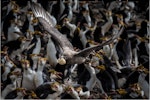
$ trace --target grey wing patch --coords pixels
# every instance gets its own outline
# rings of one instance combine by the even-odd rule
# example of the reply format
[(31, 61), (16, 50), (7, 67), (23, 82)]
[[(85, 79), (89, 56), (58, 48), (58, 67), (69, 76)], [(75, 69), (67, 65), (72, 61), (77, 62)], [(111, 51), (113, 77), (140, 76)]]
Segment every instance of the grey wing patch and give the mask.
[(49, 16), (51, 15), (46, 14), (49, 12), (46, 12), (44, 8), (41, 7), (37, 4), (33, 2), (31, 2), (31, 8), (35, 16), (36, 17), (40, 18), (40, 17), (47, 21), (50, 26), (53, 27), (54, 27), (53, 19)]
[(105, 42), (99, 45), (92, 47), (87, 48), (79, 52), (76, 56), (81, 56), (86, 57), (93, 51), (97, 51), (101, 49), (102, 49), (102, 47), (111, 43), (117, 38), (121, 35), (124, 29), (124, 27), (122, 27), (117, 35), (113, 36), (112, 38)]
[(56, 29), (54, 28), (52, 22), (53, 24), (52, 20), (45, 10), (37, 4), (35, 3), (31, 3), (31, 8), (36, 18), (37, 17), (38, 18), (40, 22), (43, 26), (44, 28), (52, 37), (53, 38), (57, 41), (55, 42), (58, 42), (62, 48), (66, 47), (70, 47), (68, 48), (73, 49), (73, 46), (72, 45), (67, 38), (63, 35)]
[(51, 31), (54, 31), (52, 32), (59, 34), (55, 36), (58, 38), (59, 38), (59, 39), (61, 43), (59, 44), (63, 44), (63, 47), (69, 47), (71, 49), (74, 47), (72, 45), (65, 35), (62, 35), (56, 28), (52, 28)]
[(97, 46), (91, 47), (86, 48), (78, 53), (77, 56), (79, 55), (80, 56), (87, 57), (92, 51), (96, 51), (99, 50), (103, 48), (103, 46), (110, 44), (112, 42), (114, 42), (112, 41), (116, 39), (112, 38), (107, 41)]

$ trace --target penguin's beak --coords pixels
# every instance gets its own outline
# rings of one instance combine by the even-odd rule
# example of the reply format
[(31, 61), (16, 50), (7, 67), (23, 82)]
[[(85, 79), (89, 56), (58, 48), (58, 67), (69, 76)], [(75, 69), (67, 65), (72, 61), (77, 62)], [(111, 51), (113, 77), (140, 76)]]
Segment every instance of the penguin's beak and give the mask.
[(7, 55), (7, 51), (0, 51), (1, 54), (3, 55)]
[(33, 24), (38, 22), (38, 19), (36, 18), (35, 17), (32, 21)]
[(105, 66), (103, 65), (99, 65), (101, 66), (97, 66), (96, 68), (103, 71), (106, 70)]
[(127, 26), (123, 21), (119, 21), (119, 23), (123, 26), (127, 27)]
[(81, 86), (77, 88), (76, 91), (79, 92), (83, 89), (82, 88)]

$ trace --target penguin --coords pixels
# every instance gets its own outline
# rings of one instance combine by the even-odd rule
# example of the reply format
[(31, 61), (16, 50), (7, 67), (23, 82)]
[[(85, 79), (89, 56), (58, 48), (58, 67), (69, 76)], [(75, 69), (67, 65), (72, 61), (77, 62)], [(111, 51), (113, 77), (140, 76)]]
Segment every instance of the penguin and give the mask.
[(73, 12), (74, 13), (78, 13), (79, 11), (79, 1), (78, 0), (74, 0), (73, 4), (74, 2), (74, 4), (72, 8)]
[(60, 94), (61, 96), (62, 91), (63, 93), (63, 89), (62, 85), (57, 82), (53, 82), (49, 83), (51, 82), (47, 82), (43, 84), (36, 88), (35, 91), (36, 95), (41, 99), (56, 99)]
[[(58, 31), (59, 29), (60, 31), (63, 35), (69, 39), (69, 41), (72, 41), (73, 36), (71, 37), (70, 31), (71, 33), (70, 29), (65, 26), (65, 24), (63, 25), (62, 26), (60, 29), (58, 27)], [(62, 23), (63, 23), (63, 22), (62, 21)]]
[[(119, 62), (121, 66), (129, 67), (131, 67), (129, 63), (129, 58), (131, 61), (131, 55), (132, 57), (131, 52), (132, 54), (131, 50), (131, 46), (130, 42), (128, 38), (128, 35), (125, 30), (121, 36), (120, 35), (121, 40), (120, 38), (116, 46), (116, 48), (117, 54), (119, 58)], [(126, 66), (125, 65), (123, 61), (127, 60), (126, 65), (128, 61), (128, 65)], [(127, 48), (125, 47), (127, 46), (130, 48)], [(130, 53), (130, 55), (127, 54)], [(123, 67), (118, 67), (121, 68)], [(127, 51), (125, 50), (127, 49)]]
[[(138, 83), (142, 86), (141, 82), (142, 84), (142, 82), (146, 82), (145, 86), (146, 85), (148, 84), (146, 80), (145, 79), (145, 78), (148, 73), (148, 69), (144, 68), (144, 66), (138, 66), (137, 68), (133, 69), (133, 71), (127, 76), (126, 80), (127, 80), (124, 86), (125, 88), (129, 86), (131, 84)], [(144, 86), (143, 88), (145, 89)]]
[[(146, 81), (146, 76), (147, 76), (149, 75), (146, 73), (141, 73), (138, 79), (139, 86), (140, 86), (143, 91), (145, 96), (147, 97), (145, 98), (149, 98), (149, 88), (150, 90), (149, 85), (148, 81)], [(147, 74), (148, 75), (146, 75), (146, 74)]]
[(64, 19), (63, 23), (70, 31), (70, 33), (69, 34), (72, 39), (74, 37), (74, 33), (77, 27), (76, 26), (76, 25), (70, 23), (69, 19), (65, 18)]
[(125, 66), (130, 67), (131, 67), (132, 55), (131, 47), (131, 43), (129, 39), (126, 39), (123, 49), (124, 53), (125, 53), (123, 61), (125, 65)]
[(72, 45), (76, 48), (81, 50), (84, 49), (83, 45), (80, 39), (80, 35), (81, 37), (80, 32), (83, 32), (81, 31), (80, 30), (78, 27), (74, 34), (74, 37), (72, 39)]
[[(145, 68), (146, 67), (148, 70), (148, 62), (149, 60), (148, 59), (149, 53), (147, 53), (146, 47), (145, 43), (146, 45), (147, 39), (144, 43), (144, 41), (139, 44), (138, 47), (138, 51), (137, 49), (138, 56), (140, 56), (138, 59), (139, 64), (143, 64)], [(142, 49), (141, 50), (141, 48), (142, 48)]]
[(64, 8), (62, 15), (61, 13), (60, 19), (62, 19), (66, 18), (70, 21), (68, 22), (72, 22), (73, 16), (72, 5), (72, 1), (68, 1), (64, 3), (65, 9)]
[(54, 99), (52, 98), (58, 98), (58, 96), (59, 96), (64, 92), (63, 85), (62, 85), (57, 82), (55, 82), (51, 84), (51, 86), (52, 90), (57, 91), (55, 93), (51, 94), (48, 95), (47, 99), (52, 99), (50, 98)]
[(48, 33), (47, 37), (48, 35), (48, 41), (46, 49), (46, 58), (48, 59), (49, 63), (52, 67), (55, 67), (57, 64), (57, 58), (56, 54), (57, 52), (54, 42), (52, 40), (50, 35)]
[(30, 58), (32, 59), (30, 62), (31, 64), (32, 70), (35, 70), (33, 71), (37, 70), (38, 66), (38, 61), (40, 57), (39, 55), (35, 54), (30, 54)]
[(82, 86), (79, 86), (75, 87), (75, 89), (78, 93), (80, 98), (82, 99), (82, 98), (86, 99), (84, 98), (89, 98), (90, 96), (90, 92), (87, 87), (80, 85)]
[(2, 76), (2, 81), (8, 80), (7, 79), (8, 75), (11, 71), (11, 69), (15, 66), (16, 66), (10, 59), (7, 55), (6, 57), (6, 60), (4, 64), (4, 68), (3, 66), (4, 70), (4, 73), (3, 71), (1, 78)]
[(131, 52), (132, 50), (131, 55), (132, 53), (131, 57), (132, 59), (131, 60), (131, 64), (136, 67), (138, 67), (139, 64), (138, 59), (138, 40), (136, 36), (136, 32), (135, 34), (131, 34), (129, 33), (128, 35), (131, 47)]
[(80, 99), (79, 95), (77, 91), (75, 91), (75, 88), (73, 86), (69, 85), (70, 86), (66, 86), (65, 91), (66, 92), (61, 95), (61, 99), (78, 99), (79, 100)]
[(16, 3), (14, 6), (16, 7), (12, 9), (9, 13), (4, 20), (3, 24), (1, 25), (3, 25), (3, 29), (2, 29), (4, 33), (4, 35), (8, 42), (9, 41), (17, 39), (18, 35), (20, 36), (21, 34), (21, 32), (19, 28), (19, 16), (20, 10), (19, 12), (19, 7)]
[(17, 87), (16, 81), (17, 77), (17, 76), (14, 72), (10, 72), (8, 76), (10, 80), (10, 83), (8, 84), (7, 85), (2, 91), (2, 95), (1, 93), (2, 98), (5, 98), (8, 93), (16, 89)]
[[(30, 54), (34, 54), (38, 55), (40, 53), (41, 49), (41, 36), (43, 36), (43, 35), (40, 31), (36, 31), (32, 34), (34, 34), (34, 36), (30, 44), (29, 43), (29, 47), (31, 48), (27, 49), (23, 52), (28, 55), (28, 60), (30, 57), (29, 56)], [(30, 47), (30, 46), (31, 46), (32, 47)]]
[(42, 84), (44, 83), (43, 76), (43, 70), (45, 66), (46, 62), (47, 59), (45, 58), (40, 57), (38, 60), (37, 70), (34, 77), (34, 82), (36, 86), (36, 88)]
[[(2, 30), (5, 28), (5, 25), (7, 25), (8, 24), (8, 21), (13, 18), (14, 16), (13, 16), (13, 11), (15, 12), (15, 11), (18, 11), (18, 5), (16, 4), (16, 1), (10, 1), (10, 2), (6, 2), (7, 4), (6, 6), (4, 6), (5, 5), (5, 3), (2, 3), (2, 10), (3, 10), (3, 13), (2, 14), (3, 16), (2, 16)], [(3, 24), (6, 23), (6, 24)], [(4, 25), (4, 27), (3, 26)], [(4, 6), (4, 7), (3, 6)], [(14, 9), (14, 10), (13, 10)], [(6, 11), (6, 12), (5, 11)], [(4, 12), (5, 12), (5, 13)], [(9, 19), (9, 20), (8, 19)]]
[(112, 23), (113, 23), (112, 12), (111, 11), (107, 11), (106, 13), (106, 17), (108, 21), (102, 26), (101, 27), (101, 32), (102, 36), (105, 36), (106, 32), (108, 32), (111, 27)]
[[(60, 14), (63, 12), (65, 12), (63, 11), (64, 7), (62, 9), (60, 8), (60, 4), (62, 4), (62, 0), (61, 0), (57, 1), (57, 2), (53, 4), (51, 12), (51, 15), (55, 17), (58, 22), (59, 22), (59, 20), (61, 16)], [(57, 12), (56, 10), (57, 8)], [(60, 12), (61, 10), (62, 12)]]
[(10, 20), (10, 24), (11, 24), (9, 28), (8, 27), (8, 32), (6, 37), (8, 42), (10, 41), (17, 40), (17, 38), (21, 37), (22, 35), (22, 34), (18, 26), (18, 22), (17, 22), (14, 20)]
[[(34, 44), (33, 45), (30, 45), (31, 42), (33, 39), (34, 38), (34, 32), (31, 32), (30, 30), (27, 30), (27, 32), (25, 33), (25, 36), (27, 39), (25, 45), (24, 45), (25, 50), (22, 52), (22, 54), (25, 53), (26, 50), (28, 50), (33, 47), (32, 46), (34, 46)], [(30, 45), (30, 46), (29, 45)]]
[(42, 33), (39, 31), (35, 31), (35, 36), (37, 41), (36, 42), (35, 47), (32, 52), (32, 54), (39, 54), (41, 49), (41, 40), (40, 36), (42, 36)]
[(35, 85), (34, 81), (35, 73), (37, 73), (33, 70), (31, 68), (30, 64), (28, 60), (21, 60), (21, 64), (23, 69), (22, 82), (21, 86), (24, 88), (31, 90), (31, 89), (35, 89), (36, 88)]
[[(107, 70), (103, 70), (105, 71), (102, 71), (96, 75), (101, 82), (102, 84), (102, 86), (105, 92), (110, 92), (115, 90), (115, 83), (112, 76), (110, 74)], [(106, 79), (107, 79), (107, 80), (106, 81)]]
[(92, 34), (95, 29), (87, 26), (85, 24), (86, 28), (85, 26), (86, 29), (85, 30), (81, 29), (79, 33), (79, 35), (80, 41), (81, 41), (84, 48), (83, 49), (88, 47), (92, 47), (98, 45), (98, 43), (93, 40), (93, 35)]
[(122, 4), (121, 0), (116, 0), (118, 1), (114, 1), (110, 2), (109, 7), (108, 5), (108, 10), (110, 10), (114, 12), (114, 11), (119, 9), (120, 8)]
[(12, 91), (8, 94), (6, 95), (5, 99), (23, 99), (23, 98), (26, 94), (26, 90), (23, 88), (16, 88), (16, 89)]
[(48, 4), (47, 10), (52, 16), (52, 11), (53, 5), (54, 5), (58, 2), (56, 1), (52, 1), (48, 2)]
[(119, 99), (127, 98), (127, 95), (131, 93), (131, 89), (129, 88), (125, 89), (119, 88), (121, 89), (116, 89), (116, 94), (111, 96), (116, 99), (116, 98)]
[[(103, 79), (102, 74), (105, 74), (104, 77), (107, 77), (107, 81), (110, 81), (107, 83), (112, 83), (110, 84), (112, 85), (108, 84), (102, 82), (102, 87), (104, 83), (104, 85), (105, 91), (112, 93), (110, 92), (113, 92), (117, 87), (118, 89), (118, 78), (116, 73), (116, 69), (114, 68), (114, 64), (112, 64), (112, 62), (107, 58), (108, 57), (103, 54), (99, 55), (101, 54), (97, 53), (94, 55), (97, 56), (99, 60), (98, 61), (100, 62), (96, 63), (94, 61), (94, 64), (92, 64), (96, 71), (96, 75), (99, 80), (102, 81)], [(105, 87), (106, 85), (107, 89)]]
[[(148, 28), (148, 22), (146, 20), (141, 22), (141, 27), (137, 33), (138, 36), (142, 37), (142, 38), (150, 36), (147, 34), (149, 33)], [(144, 42), (140, 43), (145, 45), (143, 46), (146, 46), (143, 48), (147, 48), (145, 53), (149, 54), (148, 53), (148, 43), (147, 42), (143, 43)], [(139, 44), (139, 45), (140, 45), (140, 44)]]
[(130, 85), (127, 89), (127, 94), (122, 98), (135, 99), (141, 99), (145, 98), (144, 95), (143, 89), (142, 91), (141, 88), (139, 84), (140, 83), (133, 83), (135, 84), (130, 84)]
[(90, 74), (89, 73), (85, 67), (85, 65), (83, 64), (78, 64), (77, 69), (77, 79), (78, 79), (77, 83), (82, 85), (86, 85), (86, 83), (89, 79), (90, 78)]
[(78, 8), (80, 9), (78, 14), (77, 12), (76, 20), (77, 21), (75, 21), (77, 26), (81, 29), (85, 29), (84, 24), (86, 23), (87, 25), (87, 21), (84, 16), (84, 15), (88, 15), (88, 16), (86, 16), (88, 20), (88, 18), (89, 16), (88, 12), (89, 14), (89, 11), (85, 11), (87, 10), (81, 6)]
[(62, 79), (61, 75), (62, 77), (62, 73), (60, 72), (55, 71), (54, 69), (50, 69), (48, 72), (50, 73), (50, 78), (51, 82), (54, 82), (60, 80), (58, 79)]
[[(29, 23), (30, 19), (32, 19), (32, 16), (31, 16), (32, 12), (29, 11), (28, 12), (26, 12), (27, 15), (26, 16), (25, 20), (21, 29), (21, 32), (24, 33), (29, 29), (29, 25), (30, 23)], [(31, 29), (31, 28), (30, 28)], [(32, 31), (32, 30), (31, 31)]]
[(8, 55), (7, 51), (8, 47), (4, 47), (2, 51), (1, 52), (1, 63), (3, 66), (6, 61), (7, 56), (8, 58), (7, 54)]
[[(88, 89), (89, 90), (91, 91), (94, 87), (96, 84), (97, 83), (101, 92), (101, 93), (105, 93), (102, 87), (101, 82), (98, 78), (97, 78), (95, 69), (92, 67), (90, 62), (86, 62), (85, 64), (84, 62), (84, 65), (90, 75), (86, 76), (89, 77), (87, 81), (86, 79), (86, 82), (82, 85), (86, 84), (85, 85)], [(86, 74), (85, 72), (84, 74)]]
[[(98, 23), (97, 21), (97, 26), (95, 30), (93, 35), (95, 43), (96, 42), (100, 43), (103, 42), (99, 39), (102, 37), (102, 34), (98, 33), (101, 32), (101, 27), (99, 27), (103, 25), (101, 25), (102, 23), (100, 20)], [(104, 26), (104, 21), (103, 24)]]
[(115, 67), (113, 63), (109, 60), (107, 56), (104, 55), (106, 54), (102, 54), (105, 66), (106, 66), (106, 71), (111, 75), (113, 80), (114, 80), (115, 87), (116, 89), (120, 87), (118, 87), (119, 82), (118, 84), (118, 78), (117, 73), (118, 72), (120, 72), (120, 70), (117, 70), (117, 72), (115, 70), (112, 69)]
[(16, 40), (10, 41), (8, 43), (4, 44), (2, 48), (6, 47), (4, 46), (8, 47), (8, 56), (9, 54), (11, 59), (15, 59), (17, 55), (18, 56), (20, 60), (21, 58), (21, 53), (25, 48), (24, 47), (25, 41), (26, 43), (26, 38), (24, 37), (20, 37)]
[[(3, 11), (6, 10), (6, 14), (5, 15), (3, 13), (1, 14), (4, 15), (3, 17), (2, 19), (5, 18), (14, 7), (16, 5), (16, 1), (9, 1), (11, 2), (6, 1), (2, 3), (2, 9)], [(7, 4), (8, 5), (5, 4), (6, 2)]]
[[(111, 52), (111, 45), (112, 44), (103, 46), (103, 51), (104, 51), (106, 56), (109, 58), (110, 58), (112, 50)], [(103, 39), (106, 40), (107, 40), (107, 38)]]
[[(132, 16), (132, 12), (131, 14), (132, 9), (134, 8), (134, 2), (129, 2), (125, 5), (125, 10), (124, 11), (126, 15), (126, 18), (125, 16), (124, 20), (127, 25), (130, 25), (130, 21)], [(133, 5), (133, 8), (129, 5), (131, 4), (129, 3), (133, 3), (131, 5)]]
[[(89, 27), (93, 26), (92, 25), (92, 23), (89, 10), (87, 10), (83, 12), (83, 16), (84, 16), (88, 26)], [(87, 7), (87, 9), (88, 9), (88, 8)]]
[(39, 99), (33, 90), (26, 90), (26, 95), (22, 98), (25, 99)]
[(84, 31), (81, 29), (79, 33), (80, 40), (83, 46), (83, 48), (86, 48), (87, 46), (88, 41), (86, 37), (86, 33), (88, 32), (88, 29)]
[[(38, 21), (35, 17), (34, 18), (33, 12), (29, 10), (29, 11), (26, 12), (26, 17), (23, 25), (21, 31), (24, 33), (28, 31), (26, 30), (32, 31), (30, 32), (34, 32), (35, 28), (36, 25), (37, 27)], [(25, 33), (25, 35), (26, 35), (26, 34)]]
[(70, 20), (68, 21), (72, 21), (73, 17), (72, 4), (72, 2), (68, 3), (68, 11), (67, 18)]
[(117, 73), (118, 81), (118, 88), (122, 88), (126, 83), (128, 75), (131, 73), (132, 73), (132, 69), (127, 67), (128, 68), (124, 68), (120, 69), (121, 73)]
[(90, 90), (92, 90), (94, 87), (96, 83), (96, 80), (95, 69), (91, 67), (91, 63), (87, 64), (89, 63), (85, 64), (86, 69), (89, 71), (90, 75), (90, 79), (87, 81), (85, 86)]
[(115, 62), (117, 66), (118, 69), (122, 69), (122, 66), (120, 62), (119, 61), (119, 56), (117, 52), (117, 47), (116, 49), (118, 42), (121, 40), (117, 40), (119, 41), (115, 44), (114, 45), (113, 52), (112, 50), (113, 55), (112, 53), (112, 58)]

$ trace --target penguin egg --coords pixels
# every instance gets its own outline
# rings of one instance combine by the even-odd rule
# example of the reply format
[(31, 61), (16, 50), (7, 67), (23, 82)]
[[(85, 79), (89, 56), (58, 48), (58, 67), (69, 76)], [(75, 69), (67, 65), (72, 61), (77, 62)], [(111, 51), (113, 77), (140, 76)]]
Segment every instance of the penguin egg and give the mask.
[(64, 58), (60, 58), (59, 57), (58, 62), (60, 65), (65, 65), (66, 64), (66, 60)]

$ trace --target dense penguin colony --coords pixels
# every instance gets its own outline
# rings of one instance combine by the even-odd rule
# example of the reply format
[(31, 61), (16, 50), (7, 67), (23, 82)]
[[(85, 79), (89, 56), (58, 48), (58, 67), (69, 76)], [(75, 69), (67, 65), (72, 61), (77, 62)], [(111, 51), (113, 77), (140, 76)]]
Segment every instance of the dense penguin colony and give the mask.
[(1, 20), (1, 75), (1, 98), (4, 99), (149, 99), (149, 53), (150, 47), (149, 38), (150, 40), (149, 4), (148, 0), (139, 0), (135, 1), (125, 0), (116, 0), (112, 1), (106, 0), (85, 1), (73, 0), (60, 0), (56, 1), (46, 0), (2, 0), (1, 3), (2, 7)]

